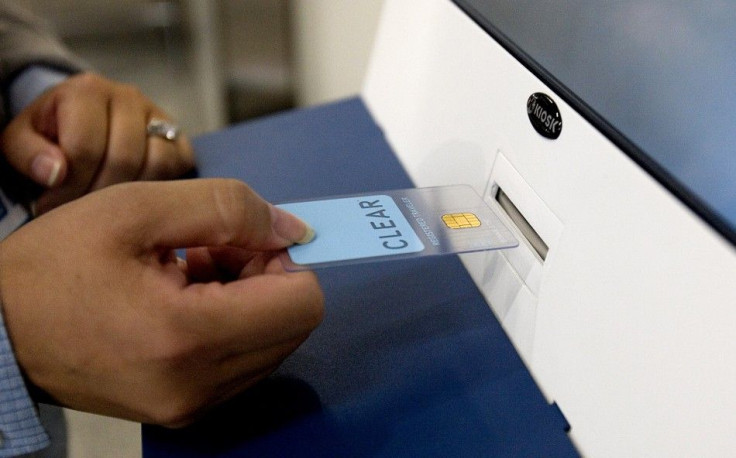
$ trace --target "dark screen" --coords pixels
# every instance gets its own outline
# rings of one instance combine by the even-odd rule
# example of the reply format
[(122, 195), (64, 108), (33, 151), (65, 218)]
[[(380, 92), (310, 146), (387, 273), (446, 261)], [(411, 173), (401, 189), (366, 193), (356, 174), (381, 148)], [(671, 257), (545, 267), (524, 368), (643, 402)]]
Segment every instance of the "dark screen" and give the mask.
[(702, 2), (647, 0), (610, 2), (601, 0), (550, 1), (510, 0), (455, 0), (462, 8), (512, 53), (567, 99), (646, 169), (736, 245), (736, 6), (730, 0)]

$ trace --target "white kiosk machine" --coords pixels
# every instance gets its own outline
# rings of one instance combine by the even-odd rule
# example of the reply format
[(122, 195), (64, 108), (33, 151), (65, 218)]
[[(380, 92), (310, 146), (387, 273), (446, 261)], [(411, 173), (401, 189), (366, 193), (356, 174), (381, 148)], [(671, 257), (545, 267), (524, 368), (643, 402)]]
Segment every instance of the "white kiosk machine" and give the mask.
[(731, 456), (736, 454), (736, 47), (736, 9), (728, 2), (603, 1), (543, 2), (508, 0), (387, 0), (363, 96), (369, 108), (417, 186), (469, 183), (508, 220), (523, 244), (517, 249), (464, 256), (463, 261), (550, 401), (557, 402), (571, 425), (571, 436), (581, 453), (588, 456)]

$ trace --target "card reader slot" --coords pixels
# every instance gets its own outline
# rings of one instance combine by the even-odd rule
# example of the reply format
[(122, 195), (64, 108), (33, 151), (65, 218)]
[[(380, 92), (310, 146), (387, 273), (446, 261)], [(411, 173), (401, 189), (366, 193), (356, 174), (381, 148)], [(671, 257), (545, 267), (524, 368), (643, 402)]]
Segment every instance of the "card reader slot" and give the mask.
[(548, 246), (510, 199), (499, 186), (495, 195), (495, 199), (511, 220), (519, 230), (523, 237), (527, 240), (530, 245), (543, 261), (545, 260), (548, 252)]

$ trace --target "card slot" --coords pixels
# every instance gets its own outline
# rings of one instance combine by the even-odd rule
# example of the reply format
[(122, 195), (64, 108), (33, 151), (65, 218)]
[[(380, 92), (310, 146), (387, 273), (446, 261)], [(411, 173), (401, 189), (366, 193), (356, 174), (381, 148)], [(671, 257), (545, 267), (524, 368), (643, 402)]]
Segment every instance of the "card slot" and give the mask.
[(532, 226), (499, 185), (496, 191), (494, 198), (502, 209), (517, 228), (519, 232), (526, 240), (544, 263), (549, 250), (549, 246)]

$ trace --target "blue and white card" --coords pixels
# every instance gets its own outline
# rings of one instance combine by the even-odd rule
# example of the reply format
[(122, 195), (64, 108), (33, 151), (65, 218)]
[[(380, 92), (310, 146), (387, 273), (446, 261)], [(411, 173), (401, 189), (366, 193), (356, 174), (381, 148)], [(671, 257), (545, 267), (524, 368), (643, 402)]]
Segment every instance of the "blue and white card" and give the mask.
[(280, 257), (287, 270), (301, 270), (357, 263), (508, 248), (518, 246), (518, 241), (493, 211), (470, 186), (460, 185), (399, 190), (344, 196), (280, 204), (279, 207), (294, 214), (312, 226), (317, 237), (308, 244), (289, 247)]

